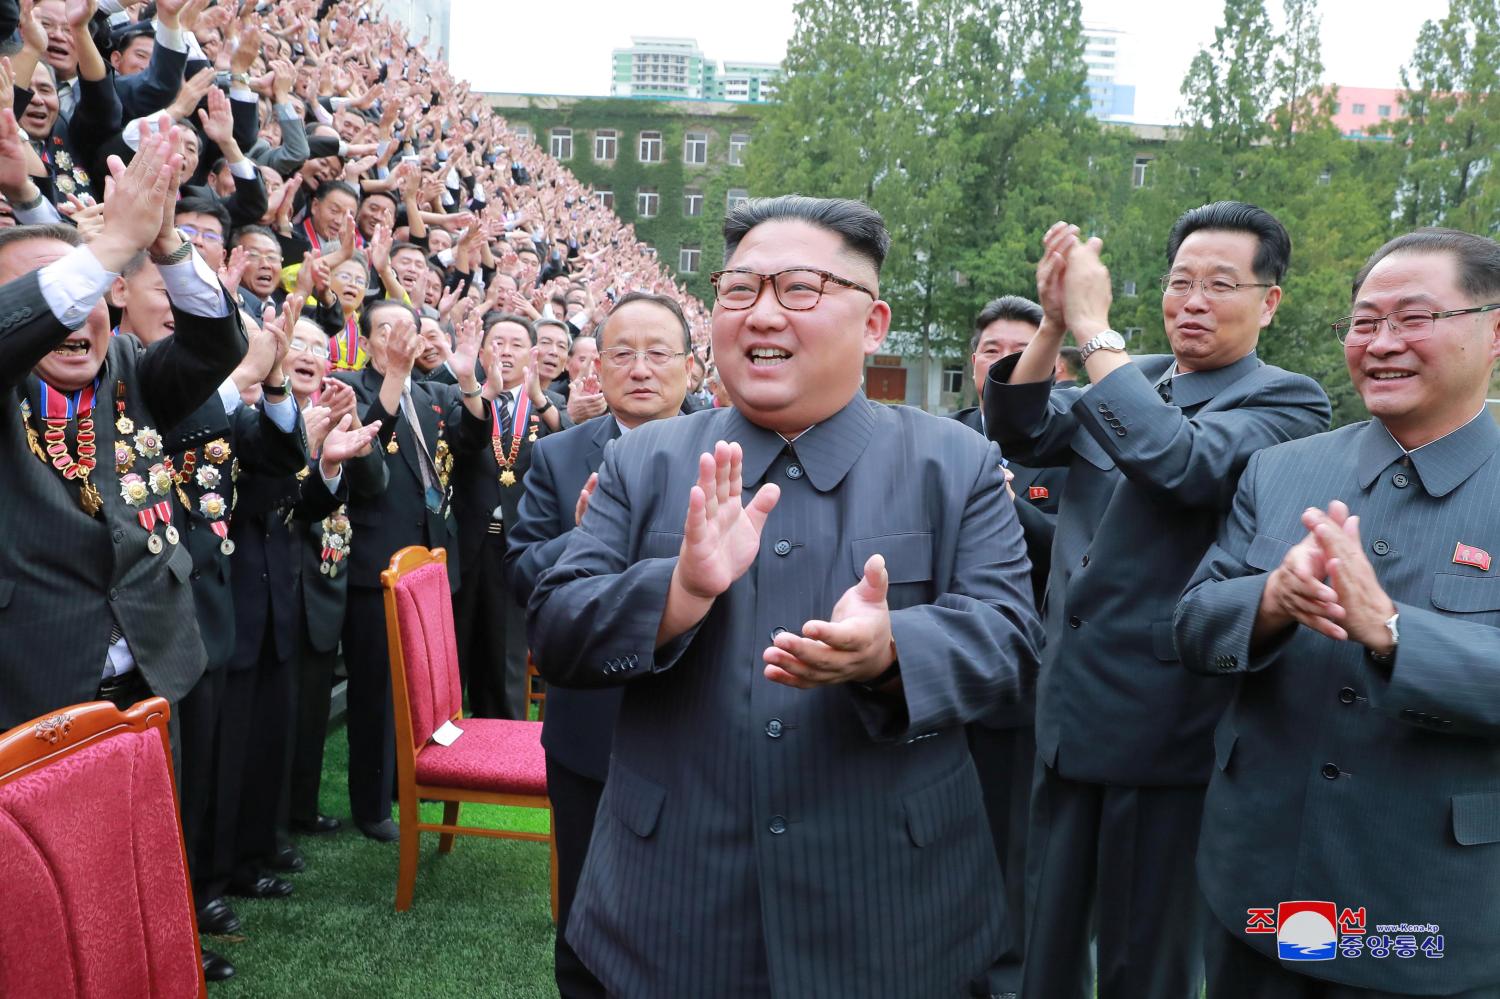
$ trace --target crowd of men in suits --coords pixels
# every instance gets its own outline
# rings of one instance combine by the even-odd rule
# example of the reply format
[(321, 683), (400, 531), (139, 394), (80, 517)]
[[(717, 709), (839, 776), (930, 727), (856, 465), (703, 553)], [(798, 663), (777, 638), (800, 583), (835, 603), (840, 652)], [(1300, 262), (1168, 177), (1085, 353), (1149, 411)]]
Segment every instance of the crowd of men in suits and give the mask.
[[(285, 0), (261, 11), (180, 0), (127, 10), (110, 0), (0, 2), (0, 37), (15, 23), (20, 49), (0, 65), (0, 193), (16, 226), (0, 228), (0, 441), (9, 542), (0, 552), (0, 728), (82, 701), (167, 697), (192, 888), (205, 934), (240, 931), (229, 897), (284, 897), (303, 862), (292, 838), (340, 829), (317, 805), (334, 671), (348, 674), (349, 816), (364, 837), (392, 841), (393, 721), (379, 573), (402, 546), (445, 547), (469, 711), (525, 718), (528, 650), (551, 685), (543, 737), (558, 853), (557, 983), (561, 995), (1181, 997), (1247, 997), (1500, 996), (1493, 891), (1500, 850), (1495, 662), (1500, 610), (1489, 554), (1499, 432), (1483, 405), (1500, 339), (1500, 247), (1486, 237), (1424, 229), (1381, 246), (1353, 281), (1349, 318), (1329, 317), (1371, 421), (1331, 432), (1323, 388), (1256, 357), (1259, 332), (1276, 319), (1293, 240), (1274, 215), (1235, 201), (1189, 209), (1166, 235), (1162, 308), (1171, 354), (1133, 358), (1110, 325), (1111, 285), (1099, 241), (1060, 221), (1042, 239), (1035, 298), (999, 296), (976, 317), (970, 351), (978, 406), (946, 420), (868, 401), (860, 382), (893, 321), (878, 280), (892, 241), (878, 215), (859, 203), (785, 195), (731, 210), (711, 311), (681, 292), (617, 218), (388, 24), (343, 4)], [(229, 961), (205, 950), (209, 978), (233, 974)]]

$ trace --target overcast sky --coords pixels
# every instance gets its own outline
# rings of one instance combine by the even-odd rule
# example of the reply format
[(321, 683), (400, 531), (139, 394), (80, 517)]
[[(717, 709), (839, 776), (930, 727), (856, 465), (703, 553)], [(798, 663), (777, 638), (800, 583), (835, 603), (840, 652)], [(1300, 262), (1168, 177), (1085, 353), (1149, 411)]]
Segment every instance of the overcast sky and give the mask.
[[(695, 0), (647, 0), (638, 4), (611, 0), (573, 0), (565, 4), (502, 4), (489, 0), (452, 0), (450, 59), (455, 74), (485, 91), (590, 95), (609, 94), (612, 49), (629, 45), (632, 34), (695, 37), (706, 56), (712, 60), (780, 61), (793, 28), (793, 0), (763, 0), (748, 7), (718, 7)], [(1117, 82), (1136, 85), (1136, 121), (1158, 123), (1175, 122), (1181, 102), (1179, 88), (1188, 64), (1198, 48), (1210, 42), (1221, 13), (1220, 4), (1156, 0), (1083, 0), (1086, 20), (1124, 30)], [(1445, 14), (1447, 0), (1322, 0), (1322, 34), (1326, 81), (1349, 86), (1396, 87), (1422, 21)], [(1277, 17), (1280, 3), (1270, 0), (1268, 5)]]

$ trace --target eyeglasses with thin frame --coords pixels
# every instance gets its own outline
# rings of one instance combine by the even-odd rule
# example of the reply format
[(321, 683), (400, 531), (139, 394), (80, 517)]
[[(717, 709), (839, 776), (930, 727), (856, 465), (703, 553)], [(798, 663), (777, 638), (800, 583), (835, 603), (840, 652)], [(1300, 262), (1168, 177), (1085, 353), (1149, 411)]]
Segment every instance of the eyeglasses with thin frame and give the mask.
[(223, 236), (219, 233), (199, 228), (188, 224), (179, 224), (178, 229), (191, 240), (194, 237), (200, 237), (206, 241), (212, 243), (223, 243)]
[(632, 367), (639, 358), (643, 358), (652, 369), (662, 370), (668, 368), (674, 361), (685, 356), (685, 351), (671, 351), (664, 348), (652, 348), (644, 350), (638, 350), (626, 347), (618, 347), (601, 352), (601, 356), (612, 368), (624, 370)]
[(858, 290), (877, 300), (876, 293), (864, 286), (824, 270), (813, 268), (794, 268), (770, 274), (764, 274), (744, 269), (730, 269), (714, 272), (709, 276), (715, 290), (716, 303), (727, 310), (737, 311), (751, 308), (758, 301), (766, 280), (770, 280), (776, 300), (784, 308), (791, 311), (810, 311), (818, 305), (828, 284)]
[(1242, 288), (1271, 288), (1274, 284), (1264, 283), (1233, 282), (1223, 277), (1193, 279), (1179, 275), (1166, 274), (1158, 280), (1163, 294), (1174, 297), (1190, 296), (1195, 286), (1202, 288), (1204, 296), (1211, 300), (1222, 300), (1231, 297)]
[(1382, 323), (1388, 325), (1394, 335), (1406, 343), (1416, 342), (1429, 338), (1432, 334), (1437, 320), (1461, 315), (1481, 313), (1500, 309), (1500, 302), (1488, 305), (1445, 311), (1410, 309), (1393, 312), (1385, 316), (1353, 316), (1340, 319), (1330, 325), (1339, 342), (1346, 347), (1365, 346), (1378, 336)]

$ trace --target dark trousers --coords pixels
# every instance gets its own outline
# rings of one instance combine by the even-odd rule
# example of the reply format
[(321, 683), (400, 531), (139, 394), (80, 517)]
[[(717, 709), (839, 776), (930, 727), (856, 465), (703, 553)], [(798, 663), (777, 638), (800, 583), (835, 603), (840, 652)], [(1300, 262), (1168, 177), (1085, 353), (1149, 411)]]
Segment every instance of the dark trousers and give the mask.
[(525, 611), (513, 598), (502, 571), (506, 540), (502, 534), (486, 534), (475, 558), (462, 562), (461, 585), (456, 595), (455, 620), (459, 660), (472, 716), (524, 720), (527, 710)]
[[(1365, 989), (1311, 978), (1297, 974), (1251, 947), (1215, 919), (1210, 919), (1205, 951), (1208, 984), (1207, 999), (1399, 999), (1409, 994)], [(1500, 999), (1500, 985), (1448, 995), (1442, 999)]]
[(350, 586), (344, 627), (343, 647), (348, 674), (347, 697), (347, 719), (350, 807), (355, 822), (368, 824), (390, 819), (395, 772), (393, 707), (382, 590)]
[(226, 672), (220, 667), (206, 672), (178, 704), (176, 714), (180, 722), (182, 750), (178, 777), (181, 816), (185, 848), (196, 899), (200, 906), (217, 897), (203, 894), (206, 879), (212, 868), (213, 810), (216, 798), (217, 776), (217, 749), (220, 708), (224, 693)]
[(558, 910), (555, 951), (555, 977), (561, 999), (580, 999), (605, 996), (602, 985), (586, 967), (565, 939), (568, 919), (591, 838), (598, 805), (604, 789), (603, 783), (577, 773), (562, 765), (549, 754), (546, 758), (547, 777), (557, 855), (558, 893)]
[(1208, 916), (1197, 886), (1194, 861), (1205, 787), (1116, 787), (1066, 780), (1039, 760), (1036, 769), (1027, 857), (1027, 932), (1022, 995), (1042, 999), (1091, 999), (1095, 995), (1089, 945), (1092, 928), (1097, 925), (1097, 999), (1198, 999), (1201, 990), (1203, 941)]
[(976, 996), (1019, 991), (1025, 939), (1026, 887), (1026, 850), (1036, 753), (1034, 728), (1030, 726), (998, 729), (971, 723), (967, 728), (968, 741), (979, 778), (992, 836), (1004, 883), (1006, 914), (1006, 929), (1002, 947), (983, 981), (974, 983)]
[(318, 802), (335, 667), (338, 659), (337, 650), (322, 651), (313, 648), (303, 627), (299, 640), (299, 653), (295, 671), (294, 722), (284, 813), (290, 822), (311, 823), (319, 813)]
[(243, 878), (259, 877), (266, 861), (277, 849), (277, 821), (290, 748), (294, 691), (294, 663), (277, 656), (275, 636), (268, 620), (258, 662), (252, 671), (248, 705), (230, 707), (233, 712), (248, 714), (248, 722), (239, 724), (245, 729), (244, 752), (240, 784), (241, 791), (234, 844), (235, 872)]

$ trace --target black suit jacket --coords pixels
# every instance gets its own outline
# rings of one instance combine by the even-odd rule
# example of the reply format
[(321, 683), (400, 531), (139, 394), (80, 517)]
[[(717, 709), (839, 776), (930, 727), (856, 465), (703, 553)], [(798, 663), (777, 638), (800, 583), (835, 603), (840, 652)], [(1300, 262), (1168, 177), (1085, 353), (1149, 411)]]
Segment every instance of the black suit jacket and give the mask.
[(155, 44), (147, 69), (140, 72), (122, 77), (116, 77), (114, 83), (122, 104), (124, 119), (128, 121), (161, 110), (174, 100), (184, 80), (184, 72), (187, 62), (187, 53), (173, 50), (161, 44)]
[(6, 540), (0, 549), (0, 725), (5, 728), (59, 707), (94, 699), (101, 680), (113, 621), (119, 623), (138, 668), (154, 693), (176, 702), (202, 674), (205, 657), (189, 585), (193, 562), (184, 547), (168, 545), (160, 555), (150, 554), (136, 511), (123, 500), (114, 461), (116, 400), (124, 399), (125, 413), (139, 428), (176, 424), (212, 395), (242, 357), (247, 345), (236, 312), (211, 320), (174, 310), (176, 334), (145, 349), (130, 337), (115, 337), (109, 345), (95, 407), (98, 462), (91, 477), (105, 504), (96, 518), (80, 509), (78, 487), (31, 453), (19, 404), (27, 399), (37, 421), (39, 385), (31, 368), (71, 332), (55, 318), (40, 291), (38, 275), (33, 272), (0, 286), (0, 468), (0, 531)]
[[(306, 496), (293, 507), (293, 569), (297, 579), (297, 592), (309, 646), (320, 652), (334, 652), (340, 642), (346, 605), (352, 550), (363, 540), (350, 526), (351, 536), (343, 558), (337, 561), (328, 560), (328, 568), (324, 569), (324, 549), (332, 543), (330, 530), (325, 529), (325, 520), (331, 515), (347, 515), (347, 506), (328, 512), (315, 489), (312, 496)], [(382, 453), (377, 446), (368, 454), (344, 463), (340, 502), (352, 502), (367, 506), (377, 501), (386, 488), (389, 473)], [(309, 476), (318, 476), (318, 470), (314, 461)]]
[[(334, 376), (353, 386), (359, 400), (361, 423), (380, 421), (379, 444), (388, 473), (387, 489), (372, 499), (351, 498), (348, 514), (360, 543), (354, 545), (350, 561), (350, 586), (380, 588), (380, 575), (396, 550), (412, 545), (448, 549), (450, 583), (458, 585), (461, 559), (448, 510), (434, 514), (426, 505), (416, 436), (405, 415), (386, 412), (379, 399), (383, 377), (372, 365), (358, 371), (338, 372)], [(454, 459), (454, 474), (486, 449), (490, 433), (489, 404), (485, 405), (486, 418), (480, 420), (469, 413), (457, 388), (411, 379), (410, 392), (429, 455), (435, 458), (439, 442), (446, 441)], [(395, 454), (388, 451), (392, 440), (396, 442)]]
[[(605, 446), (619, 436), (619, 424), (608, 412), (571, 429), (539, 440), (534, 448), (517, 519), (511, 523), (507, 539), (506, 570), (514, 595), (523, 602), (527, 601), (541, 573), (558, 560), (574, 528), (574, 513), (579, 492), (602, 462)], [(615, 724), (623, 689), (582, 690), (550, 685), (542, 738), (547, 753), (571, 771), (601, 782), (606, 779)]]

